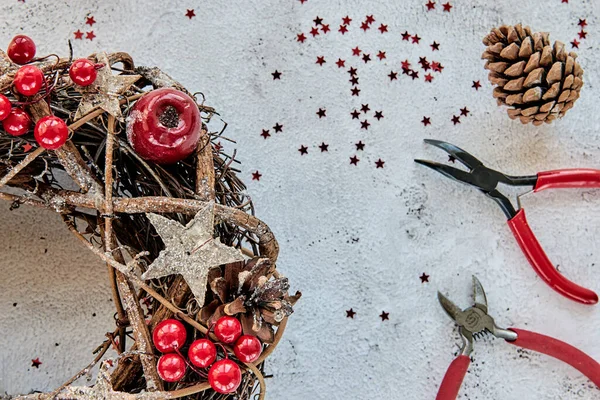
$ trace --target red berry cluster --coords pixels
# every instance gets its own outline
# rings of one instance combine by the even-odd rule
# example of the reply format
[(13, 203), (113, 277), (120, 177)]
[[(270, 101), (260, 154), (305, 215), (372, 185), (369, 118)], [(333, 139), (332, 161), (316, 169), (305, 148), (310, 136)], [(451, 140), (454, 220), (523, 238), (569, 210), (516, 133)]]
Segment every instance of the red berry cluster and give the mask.
[[(29, 63), (33, 61), (36, 53), (36, 45), (30, 37), (23, 35), (17, 35), (11, 41), (7, 49), (7, 54), (11, 61), (22, 66), (16, 71), (13, 81), (13, 87), (18, 94), (29, 98), (35, 96), (44, 88), (49, 92), (48, 86), (43, 71), (37, 66)], [(6, 133), (13, 136), (20, 136), (25, 134), (29, 131), (32, 121), (30, 115), (19, 106), (26, 104), (31, 104), (40, 101), (44, 97), (13, 105), (7, 96), (0, 94), (0, 120)], [(34, 127), (34, 136), (39, 145), (46, 149), (54, 150), (59, 148), (68, 140), (69, 131), (65, 121), (55, 116), (47, 116), (40, 119)], [(80, 59), (73, 62), (69, 71), (69, 75), (74, 83), (81, 86), (88, 86), (96, 80), (98, 66), (86, 59)]]
[[(217, 355), (216, 344), (207, 338), (201, 338), (191, 343), (188, 352), (189, 361), (194, 367), (203, 368), (210, 368), (208, 375), (209, 384), (216, 392), (224, 394), (235, 392), (241, 383), (241, 370), (237, 363), (229, 359), (225, 350), (225, 358), (215, 362)], [(173, 319), (167, 319), (156, 326), (153, 332), (153, 341), (156, 348), (163, 353), (157, 364), (157, 370), (160, 378), (168, 382), (175, 382), (181, 380), (187, 371), (187, 362), (179, 351), (185, 343), (187, 336), (186, 329), (182, 323)], [(256, 337), (248, 335), (242, 335), (242, 326), (237, 318), (226, 316), (219, 319), (214, 326), (214, 333), (220, 342), (226, 344), (235, 344), (233, 349), (236, 356), (241, 362), (248, 363), (254, 362), (259, 358), (262, 351), (262, 344)]]

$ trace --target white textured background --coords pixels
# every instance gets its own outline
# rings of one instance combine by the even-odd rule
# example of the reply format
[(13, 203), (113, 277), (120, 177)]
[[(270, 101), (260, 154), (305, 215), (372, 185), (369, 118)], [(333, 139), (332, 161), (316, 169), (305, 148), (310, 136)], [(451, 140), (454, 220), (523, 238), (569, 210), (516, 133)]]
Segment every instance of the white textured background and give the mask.
[[(423, 0), (381, 1), (270, 0), (226, 1), (80, 1), (1, 0), (0, 42), (4, 47), (13, 35), (23, 32), (35, 38), (40, 54), (68, 52), (67, 41), (77, 29), (95, 31), (95, 40), (74, 40), (75, 55), (83, 56), (98, 50), (130, 52), (139, 65), (158, 65), (193, 91), (202, 91), (229, 124), (227, 135), (237, 141), (244, 179), (256, 204), (258, 216), (271, 225), (282, 246), (279, 268), (304, 295), (275, 354), (268, 361), (268, 399), (432, 399), (460, 341), (453, 324), (438, 305), (435, 294), (439, 288), (462, 306), (469, 306), (470, 274), (477, 274), (487, 290), (491, 311), (500, 325), (530, 329), (563, 339), (600, 360), (600, 308), (580, 306), (557, 295), (539, 280), (519, 250), (498, 207), (482, 195), (412, 163), (415, 156), (445, 161), (444, 153), (422, 145), (422, 139), (432, 137), (452, 141), (508, 174), (528, 174), (560, 167), (600, 167), (599, 99), (598, 1), (452, 0), (452, 12), (426, 11)], [(90, 352), (112, 328), (113, 311), (104, 266), (79, 246), (53, 213), (25, 208), (10, 212), (7, 204), (0, 204), (0, 394), (53, 389), (90, 361)], [(494, 103), (481, 59), (481, 39), (492, 26), (522, 21), (536, 30), (551, 31), (551, 39), (569, 42), (578, 35), (577, 18), (587, 18), (589, 37), (580, 44), (580, 62), (585, 69), (583, 97), (561, 122), (536, 128), (511, 121)], [(461, 393), (462, 399), (594, 399), (599, 394), (576, 370), (545, 356), (520, 351), (497, 340), (476, 342), (474, 360)], [(551, 258), (570, 279), (600, 291), (598, 239), (600, 232), (600, 190), (544, 192), (524, 198), (530, 222)], [(408, 58), (415, 68), (420, 55), (441, 62), (445, 69), (430, 83), (401, 76), (391, 83), (387, 76), (390, 70), (401, 72), (400, 61)], [(348, 114), (365, 102), (386, 115), (379, 123), (369, 114), (370, 130), (364, 131)], [(386, 51), (387, 59), (366, 65), (349, 51), (357, 45), (374, 56), (378, 50)], [(358, 66), (360, 97), (350, 97), (347, 67)], [(308, 33), (318, 14), (333, 30), (314, 39)], [(466, 105), (472, 112), (455, 127), (449, 119)], [(372, 29), (365, 33), (358, 26), (368, 13), (377, 19)], [(336, 32), (343, 16), (354, 18), (346, 36)], [(404, 29), (423, 38), (419, 45), (400, 40)], [(274, 134), (271, 128), (277, 121), (285, 126), (282, 133)], [(346, 60), (346, 69), (338, 69), (333, 62), (339, 57)], [(97, 22), (92, 28), (85, 25), (85, 17), (92, 14)], [(327, 117), (320, 120), (315, 113), (319, 107), (327, 108)], [(366, 142), (365, 152), (355, 152), (354, 142)], [(301, 31), (310, 37), (303, 45), (295, 40)], [(325, 56), (327, 62), (322, 68), (315, 64), (316, 56)], [(432, 126), (424, 127), (420, 122), (423, 116), (431, 116)], [(266, 140), (259, 136), (262, 129), (271, 129), (272, 136)], [(280, 81), (271, 80), (274, 69), (284, 72)], [(432, 53), (429, 43), (441, 42), (440, 52)], [(358, 316), (348, 320), (344, 311), (352, 307)], [(263, 175), (260, 181), (251, 181), (251, 173), (257, 170)], [(330, 151), (322, 154), (317, 146), (325, 140)], [(386, 168), (376, 170), (374, 161), (383, 158)], [(307, 145), (310, 153), (301, 157), (296, 149)], [(430, 274), (430, 283), (421, 284), (419, 274)], [(386, 35), (376, 30), (381, 22), (389, 26)], [(43, 362), (39, 369), (30, 367), (35, 356)], [(391, 318), (383, 323), (378, 316), (385, 309)], [(361, 160), (356, 167), (348, 163), (355, 153)], [(470, 86), (476, 79), (484, 85), (478, 92)], [(198, 15), (191, 20), (185, 17), (187, 7)]]

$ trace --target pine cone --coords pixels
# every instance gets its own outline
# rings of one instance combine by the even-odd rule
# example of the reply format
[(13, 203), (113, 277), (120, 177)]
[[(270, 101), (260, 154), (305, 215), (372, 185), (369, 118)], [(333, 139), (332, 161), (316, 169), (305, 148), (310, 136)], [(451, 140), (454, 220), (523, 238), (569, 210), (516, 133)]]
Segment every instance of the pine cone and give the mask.
[(523, 28), (520, 24), (513, 26), (506, 25), (493, 29), (482, 41), (487, 47), (481, 58), (488, 60), (484, 67), (490, 71), (488, 78), (493, 85), (497, 85), (493, 93), (499, 105), (509, 105), (508, 116), (512, 119), (519, 118), (523, 124), (531, 122), (537, 126), (544, 122), (549, 123), (558, 117), (562, 117), (573, 105), (578, 98), (583, 83), (582, 76), (584, 72), (576, 60), (577, 55), (573, 52), (567, 53), (563, 42), (557, 41), (551, 47), (548, 33), (532, 33), (529, 27)]

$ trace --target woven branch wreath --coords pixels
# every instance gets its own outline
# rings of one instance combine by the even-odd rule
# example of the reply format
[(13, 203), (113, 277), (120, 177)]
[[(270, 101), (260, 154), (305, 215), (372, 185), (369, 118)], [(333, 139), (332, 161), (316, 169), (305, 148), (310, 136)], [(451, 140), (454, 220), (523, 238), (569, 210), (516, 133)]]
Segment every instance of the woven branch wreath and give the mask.
[[(276, 271), (278, 243), (267, 225), (253, 216), (253, 206), (234, 170), (235, 157), (226, 155), (215, 141), (223, 132), (209, 133), (206, 125), (216, 113), (212, 108), (196, 102), (196, 97), (158, 68), (136, 67), (128, 53), (98, 54), (77, 60), (49, 56), (34, 59), (35, 47), (27, 36), (15, 37), (7, 52), (0, 51), (0, 116), (5, 129), (0, 134), (0, 198), (12, 203), (11, 210), (25, 203), (57, 211), (75, 237), (106, 263), (116, 311), (116, 328), (96, 350), (93, 361), (52, 393), (32, 394), (18, 397), (32, 399), (159, 399), (170, 398), (221, 399), (265, 398), (264, 360), (274, 351), (300, 293), (288, 295), (289, 282)], [(89, 373), (100, 362), (100, 369), (94, 386), (71, 386), (77, 379)], [(102, 359), (111, 346), (119, 353), (116, 362)], [(142, 302), (149, 310), (145, 316)]]

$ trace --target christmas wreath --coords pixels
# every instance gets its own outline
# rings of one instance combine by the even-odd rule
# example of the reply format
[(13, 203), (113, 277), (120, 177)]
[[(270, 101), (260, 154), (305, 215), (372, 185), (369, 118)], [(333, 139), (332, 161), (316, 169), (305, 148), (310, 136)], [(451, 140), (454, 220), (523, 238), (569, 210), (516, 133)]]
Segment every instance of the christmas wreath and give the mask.
[[(224, 140), (223, 131), (211, 133), (207, 128), (216, 110), (197, 101), (197, 97), (158, 68), (136, 67), (128, 53), (100, 53), (76, 60), (52, 55), (36, 58), (34, 41), (21, 34), (13, 39), (6, 52), (0, 51), (0, 120), (4, 126), (0, 136), (0, 198), (11, 202), (11, 210), (25, 204), (47, 208), (59, 213), (72, 234), (107, 265), (115, 308), (115, 328), (95, 350), (93, 361), (52, 393), (31, 393), (21, 398), (116, 399), (210, 398), (261, 399), (265, 396), (264, 360), (274, 351), (300, 293), (289, 295), (289, 282), (276, 271), (278, 243), (267, 225), (255, 217), (253, 205), (236, 173), (234, 156), (225, 154), (219, 140)], [(74, 382), (100, 364), (94, 386), (74, 386)], [(116, 349), (116, 359), (104, 359), (109, 348)]]

